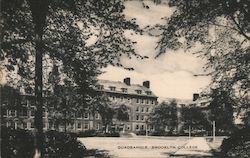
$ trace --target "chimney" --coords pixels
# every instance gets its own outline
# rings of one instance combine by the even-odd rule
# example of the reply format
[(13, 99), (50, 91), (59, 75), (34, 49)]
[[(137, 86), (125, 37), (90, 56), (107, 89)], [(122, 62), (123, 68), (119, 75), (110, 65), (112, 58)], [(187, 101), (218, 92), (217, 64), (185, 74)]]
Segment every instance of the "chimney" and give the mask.
[(199, 98), (199, 94), (198, 93), (194, 93), (193, 96), (193, 101), (195, 101)]
[(130, 78), (128, 77), (126, 78), (124, 78), (124, 83), (129, 86), (130, 86)]
[(144, 87), (149, 88), (150, 88), (150, 81), (144, 81), (143, 84)]

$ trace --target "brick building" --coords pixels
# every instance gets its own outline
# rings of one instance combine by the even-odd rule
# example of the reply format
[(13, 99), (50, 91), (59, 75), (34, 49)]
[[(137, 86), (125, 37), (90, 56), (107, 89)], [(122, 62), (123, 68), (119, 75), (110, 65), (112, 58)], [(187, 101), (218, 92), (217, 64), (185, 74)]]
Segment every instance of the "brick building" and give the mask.
[(125, 122), (123, 121), (119, 121), (116, 119), (113, 120), (114, 126), (114, 128), (119, 129), (123, 128), (125, 127), (126, 128), (122, 130), (129, 131), (142, 131), (146, 130), (146, 127), (150, 132), (150, 130), (154, 130), (154, 127), (147, 126), (146, 121), (150, 113), (154, 108), (157, 104), (157, 98), (158, 98), (150, 89), (150, 81), (145, 81), (141, 84), (143, 85), (135, 84), (131, 84), (131, 82), (130, 78), (125, 78), (123, 82), (115, 81), (103, 80), (99, 80), (97, 88), (98, 91), (106, 92), (105, 93), (110, 99), (113, 105), (113, 106), (120, 105), (122, 104), (127, 106), (129, 115), (129, 120)]
[[(150, 81), (144, 81), (142, 85), (130, 83), (130, 78), (125, 78), (123, 82), (103, 80), (99, 80), (96, 87), (96, 91), (104, 92), (109, 98), (112, 103), (111, 107), (112, 106), (120, 105), (124, 105), (128, 108), (129, 120), (127, 121), (119, 121), (114, 118), (113, 121), (113, 126), (110, 128), (114, 128), (117, 130), (133, 131), (133, 132), (145, 130), (154, 130), (154, 128), (147, 126), (146, 121), (150, 113), (157, 104), (157, 98), (150, 89)], [(35, 103), (34, 96), (30, 95), (21, 95), (20, 98), (16, 104), (23, 105), (17, 110), (7, 109), (5, 105), (9, 104), (9, 100), (5, 100), (1, 104), (1, 124), (8, 127), (17, 128), (21, 128), (30, 130), (34, 130), (34, 123)], [(100, 114), (87, 112), (83, 114), (78, 112), (73, 114), (72, 113), (71, 121), (68, 121), (67, 125), (59, 125), (58, 130), (61, 131), (65, 130), (65, 127), (68, 131), (77, 132), (84, 131), (93, 129), (96, 130), (102, 130), (103, 126), (102, 121)], [(43, 114), (44, 130), (55, 129), (54, 121), (51, 116), (53, 112), (48, 110), (49, 109), (44, 108)], [(44, 102), (46, 108), (48, 98), (44, 97)]]

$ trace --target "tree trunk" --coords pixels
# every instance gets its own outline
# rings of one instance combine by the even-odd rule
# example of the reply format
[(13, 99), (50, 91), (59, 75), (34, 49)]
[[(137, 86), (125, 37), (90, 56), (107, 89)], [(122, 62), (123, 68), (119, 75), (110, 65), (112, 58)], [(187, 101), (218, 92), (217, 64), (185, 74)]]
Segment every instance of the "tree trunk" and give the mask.
[(36, 38), (36, 48), (35, 67), (35, 96), (36, 102), (35, 121), (35, 148), (36, 150), (35, 157), (42, 157), (43, 155), (43, 120), (42, 115), (43, 103), (42, 92), (43, 88), (42, 79), (42, 50), (43, 52), (42, 45), (42, 36), (39, 36), (37, 33)]
[(65, 109), (64, 116), (64, 132), (67, 132), (67, 111)]

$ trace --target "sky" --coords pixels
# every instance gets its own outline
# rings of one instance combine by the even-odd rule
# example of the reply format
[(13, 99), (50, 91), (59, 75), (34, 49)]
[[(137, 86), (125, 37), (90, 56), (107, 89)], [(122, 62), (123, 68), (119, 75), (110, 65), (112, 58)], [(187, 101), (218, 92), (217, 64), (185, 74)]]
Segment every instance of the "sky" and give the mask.
[[(176, 51), (167, 50), (165, 54), (155, 59), (157, 52), (155, 49), (157, 45), (158, 38), (147, 35), (148, 34), (140, 35), (126, 31), (124, 35), (136, 42), (135, 49), (137, 53), (143, 56), (147, 56), (150, 58), (142, 60), (134, 58), (130, 59), (123, 57), (120, 62), (126, 67), (133, 67), (135, 71), (129, 71), (122, 68), (109, 66), (101, 71), (105, 72), (97, 78), (116, 81), (122, 81), (126, 77), (131, 77), (131, 84), (142, 84), (142, 81), (149, 80), (151, 89), (159, 98), (169, 98), (188, 99), (192, 99), (193, 93), (199, 93), (209, 85), (211, 79), (206, 76), (196, 76), (194, 75), (203, 73), (203, 67), (206, 61), (196, 57), (192, 53), (202, 48), (202, 47), (198, 45), (188, 53), (181, 49)], [(169, 8), (166, 4), (162, 3), (157, 5), (150, 1), (131, 1), (125, 1), (125, 8), (124, 13), (126, 18), (129, 19), (135, 18), (138, 25), (143, 28), (149, 25), (153, 26), (156, 24), (164, 24), (165, 22), (164, 17), (169, 17), (173, 12), (175, 8)], [(5, 84), (4, 76), (6, 75), (0, 73), (0, 82)], [(149, 7), (148, 9), (142, 6), (144, 5)]]
[[(127, 57), (122, 58), (121, 62), (124, 66), (133, 67), (135, 71), (129, 71), (122, 68), (110, 66), (102, 70), (105, 72), (99, 76), (99, 79), (104, 79), (116, 81), (122, 81), (126, 77), (131, 77), (131, 84), (142, 84), (142, 81), (149, 80), (151, 89), (158, 97), (163, 98), (193, 99), (192, 98), (193, 93), (199, 93), (209, 85), (211, 79), (206, 76), (196, 76), (194, 75), (204, 73), (203, 67), (206, 61), (203, 59), (197, 57), (192, 53), (202, 48), (202, 47), (198, 45), (189, 52), (185, 52), (184, 50), (180, 49), (176, 51), (167, 50), (165, 54), (155, 59), (157, 52), (155, 49), (157, 45), (158, 38), (147, 35), (142, 35), (132, 34), (128, 31), (124, 34), (136, 42), (135, 49), (140, 55), (150, 57), (143, 60), (134, 58), (130, 59), (126, 58)], [(124, 13), (127, 19), (135, 18), (138, 25), (143, 28), (149, 25), (152, 26), (156, 24), (164, 24), (165, 20), (162, 17), (169, 17), (173, 12), (175, 8), (170, 8), (165, 4), (157, 5), (150, 1), (144, 1), (143, 3), (140, 1), (125, 1), (125, 9)], [(149, 9), (143, 7), (143, 5), (149, 6)]]

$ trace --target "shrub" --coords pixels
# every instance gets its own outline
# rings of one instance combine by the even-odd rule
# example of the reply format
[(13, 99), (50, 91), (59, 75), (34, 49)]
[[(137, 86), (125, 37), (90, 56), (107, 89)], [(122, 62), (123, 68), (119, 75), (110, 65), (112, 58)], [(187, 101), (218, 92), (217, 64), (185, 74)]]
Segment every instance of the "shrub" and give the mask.
[(16, 130), (2, 126), (1, 129), (1, 157), (4, 158), (31, 158), (34, 154), (34, 139), (32, 134), (28, 131), (20, 129)]
[(165, 136), (166, 134), (166, 132), (164, 131), (159, 131), (161, 130), (157, 131), (154, 131), (149, 133), (150, 136)]
[(113, 132), (115, 131), (108, 133), (97, 133), (97, 136), (100, 137), (120, 137), (120, 136), (119, 132)]
[(95, 130), (86, 130), (88, 131), (83, 131), (78, 133), (77, 136), (80, 137), (93, 137), (97, 135), (97, 131)]
[(136, 134), (137, 135), (146, 135), (146, 130), (139, 130), (141, 131), (137, 131)]
[[(79, 141), (77, 139), (77, 135), (74, 133), (66, 133), (54, 131), (49, 131), (44, 133), (44, 158), (81, 158), (84, 156), (86, 149), (84, 145)], [(4, 158), (32, 158), (34, 154), (34, 138), (33, 134), (29, 131), (24, 130), (20, 129), (16, 130), (4, 127), (2, 127), (1, 130), (1, 157)]]
[(44, 145), (45, 149), (45, 153), (44, 157), (53, 158), (82, 158), (86, 150), (85, 146), (79, 141), (77, 139), (77, 135), (73, 133), (66, 133), (54, 131), (47, 131), (45, 135), (45, 141)]
[(250, 126), (249, 126), (242, 129), (236, 131), (232, 134), (231, 135), (228, 139), (223, 140), (221, 147), (222, 154), (226, 157), (233, 157), (238, 158), (238, 157), (242, 158), (247, 157), (250, 155)]

